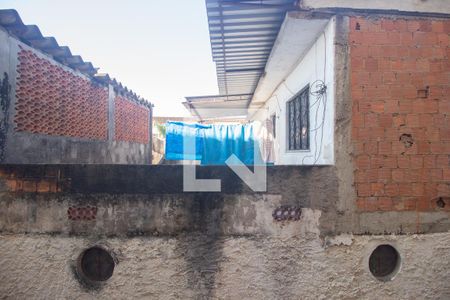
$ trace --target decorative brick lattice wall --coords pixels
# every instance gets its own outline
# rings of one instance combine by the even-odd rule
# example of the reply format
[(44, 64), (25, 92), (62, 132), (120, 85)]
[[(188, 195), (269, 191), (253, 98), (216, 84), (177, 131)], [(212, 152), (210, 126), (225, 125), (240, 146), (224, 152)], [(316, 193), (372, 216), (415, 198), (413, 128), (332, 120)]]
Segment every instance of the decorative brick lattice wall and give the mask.
[(351, 17), (349, 37), (351, 66), (351, 91), (353, 107), (352, 135), (354, 148), (355, 178), (358, 208), (363, 211), (390, 210), (413, 210), (422, 211), (443, 209), (448, 210), (450, 206), (450, 80), (450, 42), (450, 21), (411, 19), (391, 19), (387, 18), (373, 19)]
[(88, 80), (69, 72), (45, 59), (39, 57), (31, 51), (22, 49), (18, 53), (19, 63), (17, 69), (18, 74), (16, 98), (16, 113), (15, 117), (16, 131), (23, 131), (40, 134), (103, 140), (107, 140), (107, 115), (108, 91), (104, 88), (93, 84)]
[(115, 97), (115, 140), (134, 142), (145, 144), (149, 143), (149, 109), (119, 96)]
[(97, 208), (98, 207), (86, 205), (88, 206), (70, 206), (67, 211), (68, 219), (74, 221), (78, 221), (82, 220), (87, 221), (95, 220), (97, 216)]

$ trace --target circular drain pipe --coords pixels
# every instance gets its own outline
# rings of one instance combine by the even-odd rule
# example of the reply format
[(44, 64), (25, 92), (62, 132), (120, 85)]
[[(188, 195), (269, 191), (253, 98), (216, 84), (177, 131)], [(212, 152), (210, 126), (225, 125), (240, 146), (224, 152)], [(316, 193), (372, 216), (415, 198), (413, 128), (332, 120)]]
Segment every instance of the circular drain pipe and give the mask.
[(372, 251), (368, 259), (368, 265), (370, 273), (378, 280), (383, 281), (388, 281), (393, 280), (399, 271), (401, 266), (401, 257), (398, 251), (393, 245), (385, 243), (381, 243), (376, 246)]
[(82, 280), (87, 283), (95, 285), (107, 281), (113, 275), (115, 264), (115, 260), (112, 255), (109, 251), (100, 246), (94, 246), (84, 250), (79, 256), (77, 263), (77, 272)]

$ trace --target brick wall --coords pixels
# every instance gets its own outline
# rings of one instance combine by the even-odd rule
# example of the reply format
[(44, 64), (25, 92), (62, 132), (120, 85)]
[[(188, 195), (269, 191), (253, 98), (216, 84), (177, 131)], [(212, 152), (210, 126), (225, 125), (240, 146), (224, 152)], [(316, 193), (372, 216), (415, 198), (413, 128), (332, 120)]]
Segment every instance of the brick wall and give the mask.
[(350, 46), (351, 90), (353, 107), (352, 136), (354, 148), (355, 176), (355, 184), (357, 192), (357, 206), (360, 211), (394, 210), (398, 211), (409, 210), (425, 211), (450, 208), (450, 69), (450, 21), (423, 19), (397, 19), (383, 18), (371, 19), (359, 17), (351, 17), (349, 38)]
[(48, 166), (26, 167), (19, 168), (10, 166), (2, 166), (0, 169), (0, 186), (4, 186), (4, 191), (18, 192), (45, 193), (52, 193), (66, 191), (70, 186), (70, 178), (65, 178), (61, 169), (55, 166)]
[(115, 139), (121, 141), (137, 142), (145, 144), (149, 143), (149, 109), (139, 105), (120, 96), (115, 97)]
[(16, 91), (16, 101), (15, 130), (48, 135), (73, 137), (103, 140), (107, 140), (107, 115), (108, 91), (104, 87), (96, 86), (90, 81), (67, 71), (46, 59), (40, 58), (32, 51), (21, 49), (18, 55), (19, 62), (17, 69), (18, 75)]

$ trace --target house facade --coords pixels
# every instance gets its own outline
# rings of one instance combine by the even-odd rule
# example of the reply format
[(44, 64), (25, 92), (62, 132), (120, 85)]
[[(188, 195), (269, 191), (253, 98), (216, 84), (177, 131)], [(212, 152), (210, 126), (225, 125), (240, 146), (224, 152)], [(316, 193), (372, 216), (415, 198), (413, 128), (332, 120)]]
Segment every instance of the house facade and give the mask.
[[(450, 297), (449, 278), (450, 258), (450, 197), (448, 119), (450, 7), (448, 1), (298, 1), (271, 0), (263, 1), (207, 0), (207, 6), (213, 55), (216, 61), (221, 95), (189, 98), (186, 104), (199, 119), (243, 117), (249, 120), (272, 121), (276, 144), (275, 165), (267, 167), (266, 191), (253, 191), (227, 166), (196, 166), (197, 178), (220, 180), (221, 192), (185, 192), (183, 166), (69, 165), (0, 165), (0, 294), (12, 298), (50, 298), (267, 299), (446, 299)], [(56, 186), (56, 192), (46, 186)]]

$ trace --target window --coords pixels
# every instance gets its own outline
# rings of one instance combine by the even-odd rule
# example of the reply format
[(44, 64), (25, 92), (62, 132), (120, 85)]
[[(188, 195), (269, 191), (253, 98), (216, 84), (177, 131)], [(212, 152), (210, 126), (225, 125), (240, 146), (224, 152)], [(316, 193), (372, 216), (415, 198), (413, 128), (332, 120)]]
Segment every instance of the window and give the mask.
[(275, 140), (276, 136), (276, 114), (274, 114), (271, 116), (272, 130), (272, 135)]
[(309, 150), (309, 86), (307, 86), (298, 94), (294, 98), (287, 102), (288, 142), (288, 150)]

